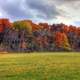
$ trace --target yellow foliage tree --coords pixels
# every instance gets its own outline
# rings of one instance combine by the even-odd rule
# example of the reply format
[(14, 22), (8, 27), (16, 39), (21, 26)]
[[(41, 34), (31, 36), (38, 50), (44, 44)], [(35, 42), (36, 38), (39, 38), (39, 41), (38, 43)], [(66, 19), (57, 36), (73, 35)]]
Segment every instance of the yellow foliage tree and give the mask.
[(30, 23), (31, 22), (23, 21), (25, 20), (21, 21), (17, 21), (13, 23), (14, 28), (16, 29), (25, 30), (30, 34), (32, 34), (32, 27)]
[(66, 50), (71, 50), (69, 42), (66, 34), (64, 32), (63, 34), (63, 40), (62, 47)]

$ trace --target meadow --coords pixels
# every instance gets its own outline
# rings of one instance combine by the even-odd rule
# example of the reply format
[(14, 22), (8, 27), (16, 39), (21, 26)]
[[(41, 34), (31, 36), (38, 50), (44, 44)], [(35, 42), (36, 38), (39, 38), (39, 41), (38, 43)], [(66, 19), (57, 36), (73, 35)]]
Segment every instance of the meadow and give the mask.
[(76, 52), (72, 53), (68, 52), (69, 53), (65, 52), (67, 53), (59, 53), (55, 52), (57, 53), (30, 53), (26, 54), (22, 53), (21, 54), (19, 53), (15, 54), (17, 53), (12, 54), (14, 53), (1, 53), (0, 56), (0, 80), (80, 80), (80, 53), (74, 53)]

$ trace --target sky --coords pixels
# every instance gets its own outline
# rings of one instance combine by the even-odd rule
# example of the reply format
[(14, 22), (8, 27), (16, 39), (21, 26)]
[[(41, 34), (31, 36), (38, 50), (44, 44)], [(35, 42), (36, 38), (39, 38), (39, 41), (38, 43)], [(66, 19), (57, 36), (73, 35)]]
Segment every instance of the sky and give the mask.
[(58, 23), (64, 23), (69, 25), (70, 24), (78, 26), (80, 26), (80, 0), (0, 0), (0, 18), (8, 18), (12, 21), (23, 19), (30, 19), (34, 22), (48, 22), (49, 24)]

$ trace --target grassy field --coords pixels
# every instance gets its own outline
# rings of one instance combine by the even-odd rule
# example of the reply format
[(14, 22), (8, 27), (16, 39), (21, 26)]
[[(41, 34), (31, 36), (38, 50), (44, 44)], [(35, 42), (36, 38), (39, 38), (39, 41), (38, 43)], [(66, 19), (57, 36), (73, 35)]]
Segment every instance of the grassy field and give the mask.
[(20, 53), (22, 54), (0, 54), (0, 80), (80, 80), (80, 53), (54, 53), (55, 54), (51, 53), (45, 53), (41, 54), (43, 53), (24, 54)]

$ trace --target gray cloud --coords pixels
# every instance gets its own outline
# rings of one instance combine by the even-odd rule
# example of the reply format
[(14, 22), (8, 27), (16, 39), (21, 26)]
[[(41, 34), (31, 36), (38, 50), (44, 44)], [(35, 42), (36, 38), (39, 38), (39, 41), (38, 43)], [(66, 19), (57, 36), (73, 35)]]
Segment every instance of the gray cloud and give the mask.
[[(6, 3), (4, 5), (2, 2), (1, 7), (3, 9), (6, 14), (12, 18), (31, 18), (29, 11), (29, 8), (27, 14), (26, 11), (23, 10), (21, 5), (19, 4), (21, 3), (12, 2), (14, 1), (10, 2), (9, 2), (6, 0)], [(27, 8), (26, 9), (27, 11)]]
[[(53, 21), (57, 20), (58, 18), (58, 16), (66, 18), (66, 17), (69, 18), (73, 18), (77, 20), (78, 19), (79, 21), (80, 17), (79, 18), (80, 14), (80, 10), (79, 6), (80, 4), (80, 0), (0, 0), (0, 12), (1, 14), (2, 12), (3, 16), (6, 16), (4, 15), (5, 14), (10, 18), (15, 19), (13, 18), (18, 19), (25, 19), (23, 18), (27, 19), (40, 20), (38, 19), (43, 20), (49, 20), (49, 21), (53, 19)], [(3, 15), (3, 11), (4, 13)]]
[(59, 15), (59, 13), (55, 5), (54, 4), (50, 4), (46, 2), (44, 1), (46, 0), (32, 0), (34, 1), (30, 0), (20, 0), (22, 1), (16, 0), (18, 1), (14, 0), (6, 0), (4, 5), (4, 0), (2, 1), (0, 1), (1, 5), (0, 4), (0, 8), (4, 9), (3, 10), (9, 17), (13, 18), (17, 17), (15, 18), (31, 18), (29, 19), (34, 18), (42, 18), (47, 20), (52, 18), (56, 18), (57, 15)]
[[(43, 13), (43, 15), (46, 15), (42, 18), (52, 19), (50, 18), (56, 18), (56, 15), (59, 15), (59, 13), (55, 5), (54, 4), (50, 4), (46, 2), (44, 1), (46, 0), (36, 0), (30, 1), (32, 0), (26, 0), (26, 4), (32, 9), (37, 11), (38, 12), (37, 18), (39, 15), (41, 17)], [(41, 16), (39, 13), (42, 13)]]

